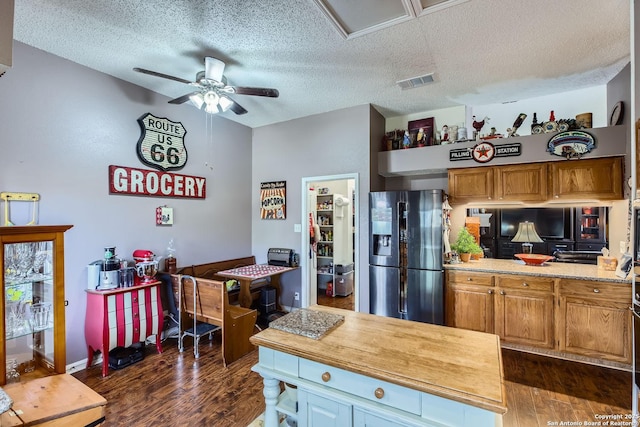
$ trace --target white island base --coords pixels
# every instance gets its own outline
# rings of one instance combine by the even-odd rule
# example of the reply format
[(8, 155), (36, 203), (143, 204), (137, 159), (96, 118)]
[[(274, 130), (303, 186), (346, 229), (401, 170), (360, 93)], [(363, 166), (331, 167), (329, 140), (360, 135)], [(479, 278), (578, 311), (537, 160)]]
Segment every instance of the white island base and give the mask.
[[(344, 316), (344, 322), (318, 339), (269, 328), (251, 337), (251, 342), (259, 347), (259, 362), (251, 369), (263, 376), (265, 404), (265, 427), (277, 427), (284, 415), (296, 421), (298, 427), (349, 427), (353, 426), (384, 427), (404, 426), (459, 427), (502, 426), (502, 416), (507, 411), (503, 377), (499, 338), (493, 335), (318, 306), (313, 306), (315, 312)], [(297, 387), (297, 402), (293, 401), (289, 392), (281, 392), (280, 381)]]
[[(502, 426), (502, 415), (494, 412), (368, 377), (261, 347), (259, 351), (259, 363), (252, 368), (263, 377), (266, 408), (264, 415), (265, 427), (286, 427), (286, 421), (279, 422), (283, 415), (296, 421), (298, 427), (377, 427), (424, 426), (439, 427), (450, 426), (463, 427)], [(285, 391), (281, 393), (280, 381), (297, 386), (297, 402), (291, 400), (291, 395)]]

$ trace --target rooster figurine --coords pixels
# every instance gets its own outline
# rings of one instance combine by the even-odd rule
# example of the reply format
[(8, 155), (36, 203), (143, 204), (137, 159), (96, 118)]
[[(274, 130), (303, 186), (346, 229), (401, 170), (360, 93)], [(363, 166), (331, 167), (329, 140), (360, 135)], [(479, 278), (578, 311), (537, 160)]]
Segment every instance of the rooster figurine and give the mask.
[(485, 124), (485, 122), (487, 122), (491, 119), (487, 117), (486, 117), (481, 121), (476, 121), (476, 117), (474, 114), (473, 119), (473, 124), (472, 122), (473, 127), (476, 131), (479, 134), (482, 128)]

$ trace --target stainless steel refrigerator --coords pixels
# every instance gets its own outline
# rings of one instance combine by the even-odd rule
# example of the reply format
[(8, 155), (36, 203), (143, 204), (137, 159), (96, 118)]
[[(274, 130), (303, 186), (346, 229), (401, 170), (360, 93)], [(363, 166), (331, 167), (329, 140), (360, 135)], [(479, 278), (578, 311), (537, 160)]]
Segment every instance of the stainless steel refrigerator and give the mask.
[(426, 190), (424, 191), (404, 191), (374, 192), (370, 193), (369, 255), (370, 312), (374, 314), (435, 324), (444, 324), (443, 226), (442, 206), (444, 194), (441, 190)]

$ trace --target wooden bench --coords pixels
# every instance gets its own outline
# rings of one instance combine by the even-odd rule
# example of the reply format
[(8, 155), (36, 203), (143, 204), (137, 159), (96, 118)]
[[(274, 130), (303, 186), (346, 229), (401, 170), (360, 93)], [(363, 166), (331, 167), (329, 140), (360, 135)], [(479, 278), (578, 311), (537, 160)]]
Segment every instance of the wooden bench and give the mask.
[[(217, 280), (225, 282), (229, 279), (216, 274), (217, 272), (240, 267), (256, 264), (255, 256), (248, 256), (234, 259), (219, 261), (208, 263), (181, 267), (176, 270), (176, 274), (189, 275), (198, 278)], [(260, 293), (260, 288), (270, 283), (265, 280), (261, 282), (253, 282), (251, 286), (252, 301), (258, 300)], [(231, 304), (238, 304), (239, 289), (228, 292), (229, 300)]]
[[(179, 311), (181, 316), (189, 316), (193, 320), (194, 312), (198, 321), (222, 327), (222, 350), (224, 366), (227, 366), (241, 357), (255, 349), (249, 341), (254, 329), (257, 318), (257, 311), (230, 304), (225, 282), (192, 276), (196, 282), (195, 288), (192, 281), (185, 278), (183, 274), (171, 274), (172, 291), (176, 302), (180, 301)], [(196, 293), (195, 297), (196, 303), (194, 307), (194, 287)]]

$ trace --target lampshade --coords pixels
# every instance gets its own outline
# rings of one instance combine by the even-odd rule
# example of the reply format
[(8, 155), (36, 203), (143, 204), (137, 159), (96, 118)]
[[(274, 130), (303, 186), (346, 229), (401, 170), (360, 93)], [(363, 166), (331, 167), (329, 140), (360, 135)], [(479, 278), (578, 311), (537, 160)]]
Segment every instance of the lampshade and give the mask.
[(537, 233), (535, 229), (534, 223), (526, 221), (527, 222), (520, 222), (518, 230), (511, 242), (531, 243), (529, 242), (544, 242)]
[(209, 91), (204, 93), (198, 93), (194, 94), (189, 97), (191, 103), (199, 109), (203, 109), (210, 114), (214, 114), (227, 111), (233, 103), (233, 101), (225, 96), (220, 96), (214, 91)]

